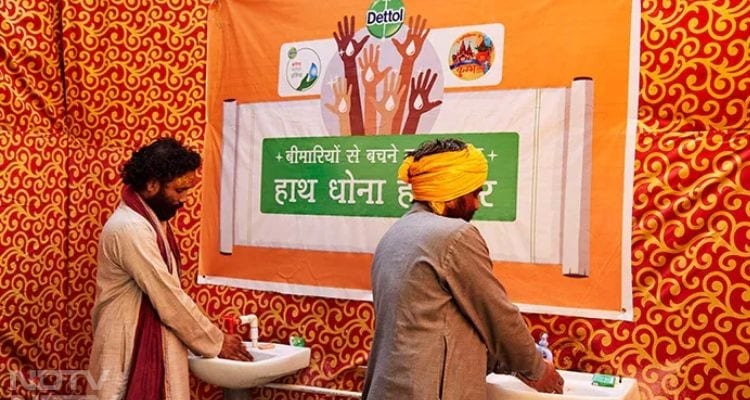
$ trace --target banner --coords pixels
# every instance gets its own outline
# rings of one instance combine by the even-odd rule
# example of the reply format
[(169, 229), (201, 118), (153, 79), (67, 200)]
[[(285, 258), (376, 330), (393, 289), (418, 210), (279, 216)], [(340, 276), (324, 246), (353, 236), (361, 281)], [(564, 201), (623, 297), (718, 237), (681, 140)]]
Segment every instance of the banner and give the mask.
[(370, 300), (369, 269), (373, 250), (384, 233), (411, 205), (411, 190), (395, 174), (406, 152), (433, 138), (456, 137), (473, 144), (485, 154), (490, 168), (474, 221), (487, 242), (498, 278), (523, 311), (623, 319), (632, 318), (630, 283), (630, 203), (638, 55), (638, 5), (625, 2), (592, 5), (583, 1), (548, 4), (543, 8), (521, 2), (476, 2), (472, 8), (446, 2), (408, 1), (332, 2), (327, 14), (305, 3), (293, 10), (274, 0), (260, 4), (222, 0), (211, 8), (209, 28), (208, 125), (199, 281), (296, 294)]

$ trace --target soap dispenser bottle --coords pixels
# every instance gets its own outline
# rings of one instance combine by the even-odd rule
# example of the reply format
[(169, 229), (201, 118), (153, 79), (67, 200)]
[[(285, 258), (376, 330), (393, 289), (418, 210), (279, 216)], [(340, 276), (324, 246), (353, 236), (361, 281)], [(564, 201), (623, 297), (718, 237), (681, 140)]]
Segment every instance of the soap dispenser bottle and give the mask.
[(549, 349), (548, 334), (546, 333), (542, 333), (539, 342), (536, 344), (537, 350), (541, 355), (544, 360), (553, 363), (553, 352)]

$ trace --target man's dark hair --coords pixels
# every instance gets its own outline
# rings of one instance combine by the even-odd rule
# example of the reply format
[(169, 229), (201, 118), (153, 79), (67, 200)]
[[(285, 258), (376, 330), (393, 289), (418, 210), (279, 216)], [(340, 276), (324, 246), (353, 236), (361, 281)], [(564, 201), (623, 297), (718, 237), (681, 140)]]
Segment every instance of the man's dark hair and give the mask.
[(130, 160), (124, 164), (121, 174), (124, 184), (128, 185), (137, 191), (145, 189), (148, 181), (155, 179), (163, 184), (167, 183), (189, 172), (197, 170), (201, 164), (201, 156), (196, 152), (185, 147), (174, 138), (160, 138), (154, 142), (135, 151)]
[(452, 138), (445, 139), (437, 139), (423, 142), (417, 149), (410, 151), (405, 154), (408, 156), (413, 156), (415, 161), (416, 161), (425, 156), (444, 152), (459, 151), (464, 149), (467, 147), (466, 143), (458, 139)]

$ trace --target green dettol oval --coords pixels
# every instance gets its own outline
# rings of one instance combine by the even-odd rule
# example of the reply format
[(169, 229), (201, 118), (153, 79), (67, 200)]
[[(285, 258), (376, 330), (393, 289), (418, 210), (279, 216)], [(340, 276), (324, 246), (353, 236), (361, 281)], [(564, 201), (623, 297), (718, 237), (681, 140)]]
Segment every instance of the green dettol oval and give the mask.
[(371, 4), (366, 15), (366, 26), (371, 36), (378, 38), (388, 38), (396, 34), (403, 24), (405, 16), (405, 9), (402, 0), (374, 0)]

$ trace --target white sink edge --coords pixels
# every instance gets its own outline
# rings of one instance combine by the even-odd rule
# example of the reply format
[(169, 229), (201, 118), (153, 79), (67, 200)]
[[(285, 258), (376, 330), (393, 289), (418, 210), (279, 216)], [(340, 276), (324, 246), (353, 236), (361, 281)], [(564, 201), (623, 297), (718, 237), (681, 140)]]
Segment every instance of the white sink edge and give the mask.
[(633, 378), (622, 377), (622, 381), (618, 379), (614, 387), (600, 387), (591, 384), (593, 373), (557, 370), (566, 382), (563, 394), (539, 393), (527, 386), (517, 378), (509, 375), (491, 374), (487, 376), (487, 385), (488, 400), (502, 400), (506, 399), (535, 400), (640, 400), (637, 381)]
[(291, 375), (309, 366), (310, 356), (310, 349), (305, 347), (294, 347), (287, 345), (274, 343), (274, 349), (260, 349), (251, 347), (250, 342), (244, 342), (253, 356), (259, 357), (271, 355), (273, 357), (251, 362), (225, 359), (215, 357), (207, 358), (189, 354), (189, 369), (201, 381), (229, 389), (241, 389), (260, 386), (285, 376)]

